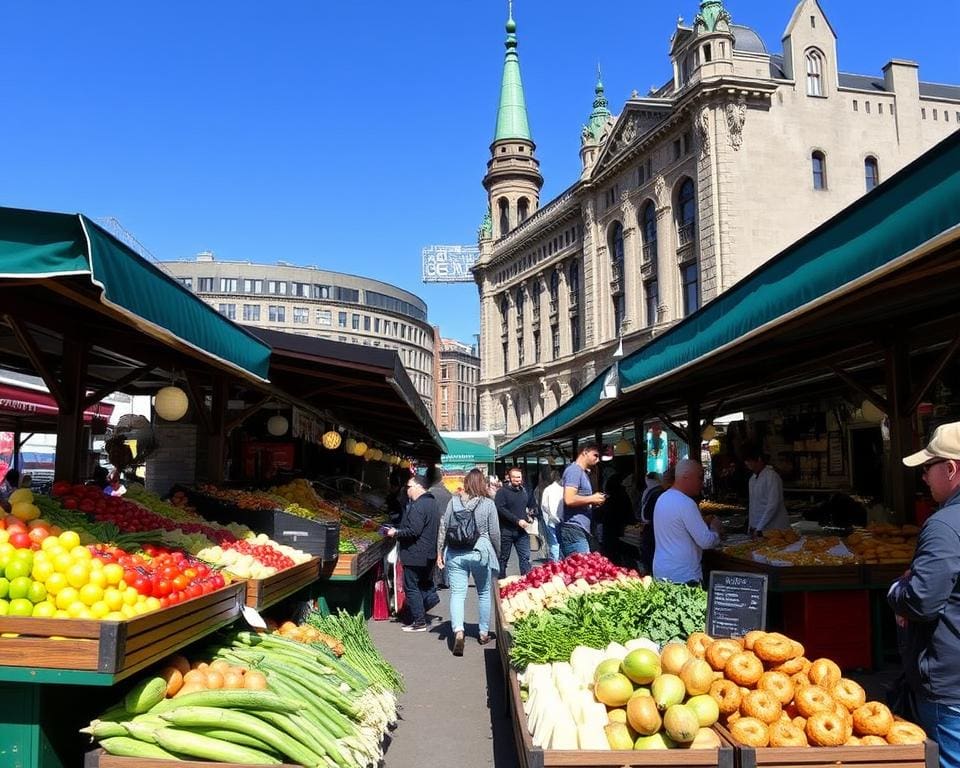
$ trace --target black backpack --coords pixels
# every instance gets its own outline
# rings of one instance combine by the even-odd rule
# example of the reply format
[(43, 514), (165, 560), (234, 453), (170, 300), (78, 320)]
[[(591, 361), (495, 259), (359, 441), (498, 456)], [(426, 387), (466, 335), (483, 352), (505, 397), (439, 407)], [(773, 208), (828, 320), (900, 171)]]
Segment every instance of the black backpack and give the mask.
[(452, 500), (452, 518), (446, 532), (445, 542), (451, 549), (466, 550), (472, 550), (480, 537), (476, 522), (474, 511), (466, 508), (458, 497), (454, 496)]

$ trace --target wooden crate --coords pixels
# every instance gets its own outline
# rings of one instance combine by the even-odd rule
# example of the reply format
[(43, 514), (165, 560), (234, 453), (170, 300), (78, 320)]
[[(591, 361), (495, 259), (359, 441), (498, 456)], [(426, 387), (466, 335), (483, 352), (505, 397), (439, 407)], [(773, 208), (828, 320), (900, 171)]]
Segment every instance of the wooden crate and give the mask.
[(373, 544), (362, 552), (354, 554), (340, 553), (336, 561), (332, 562), (324, 562), (321, 571), (321, 576), (339, 576), (357, 578), (361, 576), (382, 560), (394, 545), (394, 540), (386, 538)]
[[(103, 749), (98, 748), (86, 753), (83, 768), (170, 768), (174, 766), (178, 768), (259, 768), (250, 764), (245, 764), (214, 762), (198, 760), (192, 761), (185, 760), (175, 761), (147, 758), (140, 758), (120, 757), (107, 754)], [(275, 768), (302, 768), (299, 766), (285, 763)]]
[(771, 768), (826, 768), (837, 765), (858, 766), (862, 768), (877, 768), (881, 766), (895, 768), (938, 768), (939, 762), (937, 744), (929, 739), (923, 744), (911, 745), (817, 747), (795, 748), (786, 747), (774, 748), (756, 748), (739, 745), (725, 727), (718, 725), (716, 730), (736, 747), (736, 768), (760, 768), (764, 766)]
[(525, 768), (545, 768), (549, 766), (563, 766), (567, 768), (627, 768), (631, 766), (650, 768), (662, 766), (683, 766), (687, 768), (735, 768), (735, 750), (721, 733), (721, 747), (713, 749), (681, 749), (636, 751), (546, 750), (533, 746), (527, 727), (527, 718), (523, 710), (516, 671), (510, 670), (510, 692), (513, 714), (512, 719), (519, 764)]
[(319, 576), (320, 558), (314, 557), (309, 561), (281, 571), (265, 579), (247, 581), (246, 600), (246, 605), (259, 610), (266, 608), (275, 604), (317, 580)]
[(132, 674), (204, 636), (231, 623), (239, 616), (246, 589), (246, 582), (237, 582), (226, 586), (214, 592), (125, 621), (108, 621), (0, 616), (0, 633), (17, 633), (17, 637), (0, 637), (0, 655), (4, 666), (80, 670), (124, 676)]
[(893, 582), (900, 578), (910, 565), (909, 561), (895, 563), (864, 563), (863, 568), (865, 585), (869, 588), (878, 588), (887, 590)]

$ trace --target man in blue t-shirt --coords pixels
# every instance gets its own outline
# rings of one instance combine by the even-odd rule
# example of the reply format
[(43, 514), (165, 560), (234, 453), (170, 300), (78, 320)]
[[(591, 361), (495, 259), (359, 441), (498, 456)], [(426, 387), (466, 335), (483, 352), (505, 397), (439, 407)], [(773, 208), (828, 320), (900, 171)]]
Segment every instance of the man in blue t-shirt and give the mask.
[(606, 497), (603, 493), (594, 493), (587, 471), (598, 464), (600, 457), (600, 447), (595, 443), (589, 443), (582, 448), (576, 460), (565, 469), (561, 483), (563, 487), (563, 497), (558, 510), (558, 515), (562, 521), (558, 531), (562, 556), (566, 557), (576, 552), (588, 553), (597, 548), (591, 532), (594, 505), (602, 504)]

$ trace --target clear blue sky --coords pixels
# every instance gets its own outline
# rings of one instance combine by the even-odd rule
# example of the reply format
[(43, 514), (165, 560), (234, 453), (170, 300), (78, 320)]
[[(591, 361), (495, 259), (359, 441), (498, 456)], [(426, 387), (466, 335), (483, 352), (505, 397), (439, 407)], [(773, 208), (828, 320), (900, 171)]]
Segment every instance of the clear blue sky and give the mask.
[[(433, 243), (472, 243), (486, 204), (481, 183), (494, 126), (502, 60), (506, 1), (448, 0), (425, 4), (392, 0), (150, 1), (0, 0), (0, 205), (83, 212), (92, 217), (115, 216), (159, 259), (187, 258), (207, 248), (224, 260), (288, 261), (374, 276), (422, 295), (444, 335), (469, 340), (478, 327), (476, 290), (472, 285), (424, 286), (420, 281), (420, 247)], [(515, 0), (521, 63), (530, 121), (545, 180), (543, 203), (577, 179), (580, 128), (589, 112), (598, 59), (614, 113), (634, 88), (642, 92), (669, 79), (668, 42), (680, 14), (689, 22), (696, 15), (698, 0), (584, 2), (580, 0)], [(919, 60), (921, 80), (960, 82), (960, 53), (943, 30), (956, 22), (956, 0), (914, 2), (825, 0), (821, 3), (836, 32), (842, 70), (879, 76), (882, 65), (892, 57)], [(753, 26), (776, 53), (794, 0), (726, 0), (734, 21)]]

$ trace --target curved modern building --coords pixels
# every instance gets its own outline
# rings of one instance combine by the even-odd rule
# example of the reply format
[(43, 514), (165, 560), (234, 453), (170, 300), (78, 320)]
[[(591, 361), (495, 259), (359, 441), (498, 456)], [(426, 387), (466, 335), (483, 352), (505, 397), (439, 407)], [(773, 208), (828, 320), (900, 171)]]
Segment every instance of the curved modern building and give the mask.
[(343, 342), (396, 350), (426, 406), (433, 412), (434, 376), (434, 330), (427, 320), (427, 305), (414, 294), (378, 280), (315, 268), (298, 266), (281, 261), (274, 264), (217, 260), (211, 252), (197, 254), (194, 260), (161, 262), (161, 267), (221, 313), (237, 323)]

